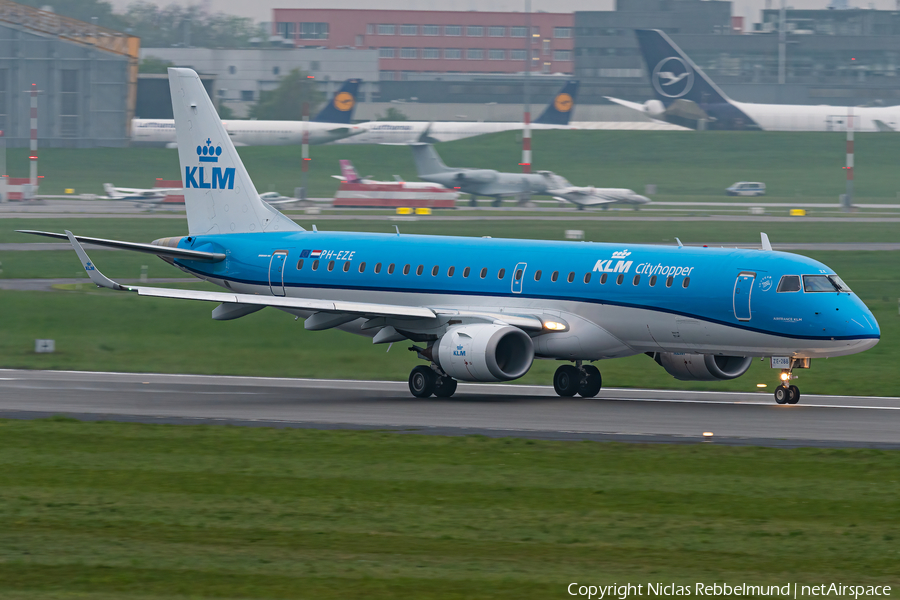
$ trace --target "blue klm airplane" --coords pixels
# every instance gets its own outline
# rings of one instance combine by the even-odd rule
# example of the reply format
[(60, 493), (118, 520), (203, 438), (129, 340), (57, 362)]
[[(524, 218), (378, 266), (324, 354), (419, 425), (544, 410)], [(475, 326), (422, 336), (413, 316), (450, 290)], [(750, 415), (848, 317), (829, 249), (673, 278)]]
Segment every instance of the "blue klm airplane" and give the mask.
[[(809, 367), (811, 359), (858, 353), (874, 346), (881, 336), (877, 322), (865, 305), (828, 266), (808, 258), (772, 250), (764, 233), (762, 250), (748, 250), (654, 246), (388, 234), (308, 231), (261, 200), (194, 70), (173, 68), (169, 72), (185, 191), (189, 235), (144, 244), (43, 232), (27, 232), (70, 240), (92, 281), (100, 286), (146, 296), (216, 302), (211, 318), (229, 321), (270, 306), (304, 319), (306, 330), (338, 329), (371, 337), (375, 344), (408, 340), (424, 364), (414, 368), (409, 378), (409, 389), (417, 397), (453, 395), (458, 381), (510, 381), (524, 376), (536, 358), (564, 361), (554, 375), (554, 387), (560, 396), (595, 396), (601, 388), (601, 372), (588, 362), (646, 353), (676, 379), (701, 381), (734, 379), (747, 371), (753, 357), (770, 357), (783, 368), (775, 396), (777, 403), (797, 403), (801, 393), (790, 381), (793, 369)], [(225, 288), (214, 292), (122, 285), (101, 275), (81, 246), (83, 242), (155, 254), (188, 273)]]

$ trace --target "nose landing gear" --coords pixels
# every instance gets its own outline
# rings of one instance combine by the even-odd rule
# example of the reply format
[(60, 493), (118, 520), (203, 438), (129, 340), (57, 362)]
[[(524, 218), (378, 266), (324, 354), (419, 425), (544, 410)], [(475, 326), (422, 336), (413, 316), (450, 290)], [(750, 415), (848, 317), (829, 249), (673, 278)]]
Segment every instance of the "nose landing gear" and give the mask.
[(782, 383), (776, 389), (774, 394), (776, 403), (781, 404), (797, 404), (800, 399), (800, 393), (799, 388), (795, 385), (787, 385), (791, 378), (792, 369), (783, 369), (781, 376)]

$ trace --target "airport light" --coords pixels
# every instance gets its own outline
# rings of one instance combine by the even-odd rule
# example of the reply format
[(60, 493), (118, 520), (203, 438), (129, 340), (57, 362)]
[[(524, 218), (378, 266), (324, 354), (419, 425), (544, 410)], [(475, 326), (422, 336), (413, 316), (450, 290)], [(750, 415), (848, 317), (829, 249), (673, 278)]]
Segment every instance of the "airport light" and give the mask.
[(755, 386), (758, 388), (763, 388), (767, 387), (767, 384), (763, 383), (759, 383)]

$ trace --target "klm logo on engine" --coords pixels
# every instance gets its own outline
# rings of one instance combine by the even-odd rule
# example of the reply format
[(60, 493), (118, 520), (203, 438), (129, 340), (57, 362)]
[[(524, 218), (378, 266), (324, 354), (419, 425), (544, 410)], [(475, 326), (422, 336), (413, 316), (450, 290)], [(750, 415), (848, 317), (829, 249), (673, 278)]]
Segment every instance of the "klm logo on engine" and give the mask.
[[(196, 167), (185, 166), (185, 188), (216, 189), (234, 189), (235, 168), (231, 167), (225, 168), (217, 167), (211, 167), (211, 171), (206, 171), (208, 167), (202, 166)], [(221, 146), (212, 146), (212, 141), (208, 138), (205, 146), (197, 146), (198, 161), (202, 163), (217, 163), (222, 151)]]
[(456, 356), (466, 356), (466, 351), (462, 348), (465, 348), (461, 345), (458, 345), (456, 350), (453, 351), (453, 355)]

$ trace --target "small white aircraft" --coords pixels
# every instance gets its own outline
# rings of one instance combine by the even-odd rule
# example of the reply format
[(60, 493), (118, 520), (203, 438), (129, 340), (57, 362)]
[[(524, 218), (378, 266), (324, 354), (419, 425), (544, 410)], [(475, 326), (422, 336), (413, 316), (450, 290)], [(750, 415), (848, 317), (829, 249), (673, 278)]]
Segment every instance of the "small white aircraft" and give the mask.
[(550, 191), (555, 199), (575, 204), (579, 210), (583, 210), (587, 207), (594, 206), (600, 206), (605, 209), (610, 205), (618, 203), (634, 205), (636, 210), (638, 206), (650, 203), (650, 199), (637, 193), (630, 189), (622, 188), (603, 188), (571, 186)]
[(167, 196), (183, 194), (184, 188), (135, 188), (117, 187), (110, 183), (104, 183), (104, 188), (107, 198), (115, 200), (133, 201), (139, 204), (148, 204), (155, 205), (162, 204)]

